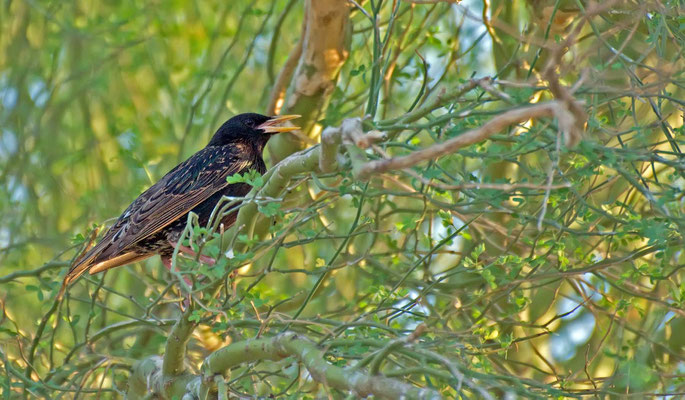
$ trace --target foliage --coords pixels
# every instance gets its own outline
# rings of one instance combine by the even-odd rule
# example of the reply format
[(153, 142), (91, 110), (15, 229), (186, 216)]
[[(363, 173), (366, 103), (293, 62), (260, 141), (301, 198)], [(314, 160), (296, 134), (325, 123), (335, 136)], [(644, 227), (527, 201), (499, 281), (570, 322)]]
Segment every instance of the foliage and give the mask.
[[(363, 371), (439, 392), (445, 398), (550, 398), (683, 396), (685, 301), (683, 235), (685, 231), (684, 28), (683, 2), (678, 0), (589, 2), (584, 0), (350, 1), (349, 54), (301, 147), (309, 169), (228, 177), (258, 187), (241, 204), (241, 216), (255, 223), (228, 230), (189, 223), (184, 243), (219, 260), (211, 267), (178, 255), (172, 275), (156, 259), (82, 278), (61, 303), (55, 298), (67, 266), (132, 199), (180, 161), (202, 147), (219, 124), (235, 113), (266, 110), (280, 70), (297, 44), (304, 17), (302, 1), (156, 2), (75, 2), (7, 1), (0, 10), (0, 295), (0, 390), (5, 398), (122, 398), (137, 368), (157, 368), (144, 362), (162, 354), (168, 362), (170, 330), (192, 332), (186, 357), (189, 373), (200, 375), (205, 358), (244, 340), (290, 337), (293, 332), (316, 342), (324, 360), (350, 374)], [(351, 391), (317, 380), (296, 348), (281, 357), (267, 356), (229, 364), (225, 377), (211, 382), (211, 393), (284, 398), (342, 398)], [(360, 164), (408, 155), (465, 134), (512, 110), (566, 96), (582, 102), (584, 138), (576, 147), (564, 144), (564, 118), (529, 118), (449, 154), (360, 179)], [(337, 127), (353, 117), (361, 117), (364, 131), (384, 134), (364, 150), (345, 139), (335, 168), (322, 173), (312, 156), (324, 128)], [(189, 294), (193, 305), (182, 314), (178, 307)]]

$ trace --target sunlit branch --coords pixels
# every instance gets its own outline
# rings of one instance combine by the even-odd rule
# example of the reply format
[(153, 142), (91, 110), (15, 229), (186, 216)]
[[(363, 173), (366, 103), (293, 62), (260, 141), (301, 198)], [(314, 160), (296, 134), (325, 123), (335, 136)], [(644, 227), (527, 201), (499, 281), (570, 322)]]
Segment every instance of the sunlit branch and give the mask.
[(530, 119), (544, 117), (556, 117), (559, 121), (560, 128), (572, 136), (580, 135), (574, 129), (575, 119), (559, 101), (551, 101), (530, 106), (510, 110), (501, 114), (479, 127), (465, 132), (444, 142), (438, 143), (426, 148), (415, 151), (405, 156), (382, 160), (371, 161), (362, 168), (359, 174), (360, 178), (367, 178), (371, 175), (388, 171), (408, 168), (426, 160), (433, 160), (469, 145), (477, 143), (486, 139), (495, 133), (499, 132), (510, 125), (520, 123)]

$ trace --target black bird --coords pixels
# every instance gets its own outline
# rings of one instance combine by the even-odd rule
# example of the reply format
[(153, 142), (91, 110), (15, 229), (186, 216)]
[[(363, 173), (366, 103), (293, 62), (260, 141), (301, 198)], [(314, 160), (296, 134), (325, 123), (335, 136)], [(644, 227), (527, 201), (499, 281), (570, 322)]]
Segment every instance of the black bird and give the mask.
[[(292, 131), (300, 128), (282, 124), (300, 116), (290, 115), (270, 117), (253, 113), (236, 115), (224, 123), (215, 133), (207, 146), (177, 166), (133, 201), (97, 244), (73, 264), (63, 281), (62, 291), (72, 282), (87, 270), (92, 274), (145, 259), (156, 254), (160, 255), (165, 266), (170, 269), (173, 251), (186, 224), (188, 212), (192, 211), (198, 215), (200, 224), (205, 226), (213, 209), (223, 196), (243, 197), (252, 189), (247, 183), (227, 183), (227, 177), (237, 173), (242, 174), (254, 169), (262, 174), (267, 170), (261, 153), (272, 134)], [(222, 222), (227, 229), (235, 222), (236, 211), (225, 216)], [(180, 250), (194, 256), (193, 250), (181, 245)], [(201, 261), (212, 263), (213, 259), (205, 257)]]

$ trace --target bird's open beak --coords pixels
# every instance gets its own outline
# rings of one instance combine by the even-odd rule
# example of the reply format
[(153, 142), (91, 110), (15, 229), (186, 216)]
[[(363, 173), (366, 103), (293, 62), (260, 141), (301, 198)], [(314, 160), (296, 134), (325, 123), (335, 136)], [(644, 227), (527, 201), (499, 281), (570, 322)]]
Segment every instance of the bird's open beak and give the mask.
[(266, 133), (272, 134), (288, 132), (301, 129), (300, 127), (292, 125), (293, 124), (284, 125), (286, 122), (300, 117), (300, 115), (284, 115), (280, 116), (275, 116), (263, 123), (256, 127), (262, 130)]

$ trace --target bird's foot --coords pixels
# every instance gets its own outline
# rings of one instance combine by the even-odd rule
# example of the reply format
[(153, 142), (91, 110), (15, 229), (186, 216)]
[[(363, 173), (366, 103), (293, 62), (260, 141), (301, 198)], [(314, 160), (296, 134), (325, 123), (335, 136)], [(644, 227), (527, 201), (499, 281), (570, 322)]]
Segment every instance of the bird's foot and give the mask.
[[(197, 257), (199, 261), (205, 264), (212, 266), (216, 264), (216, 260), (210, 256), (202, 255), (202, 254), (198, 256), (194, 250), (189, 247), (183, 245), (177, 246), (181, 252), (193, 258)], [(170, 245), (176, 249), (177, 242), (169, 240)]]

